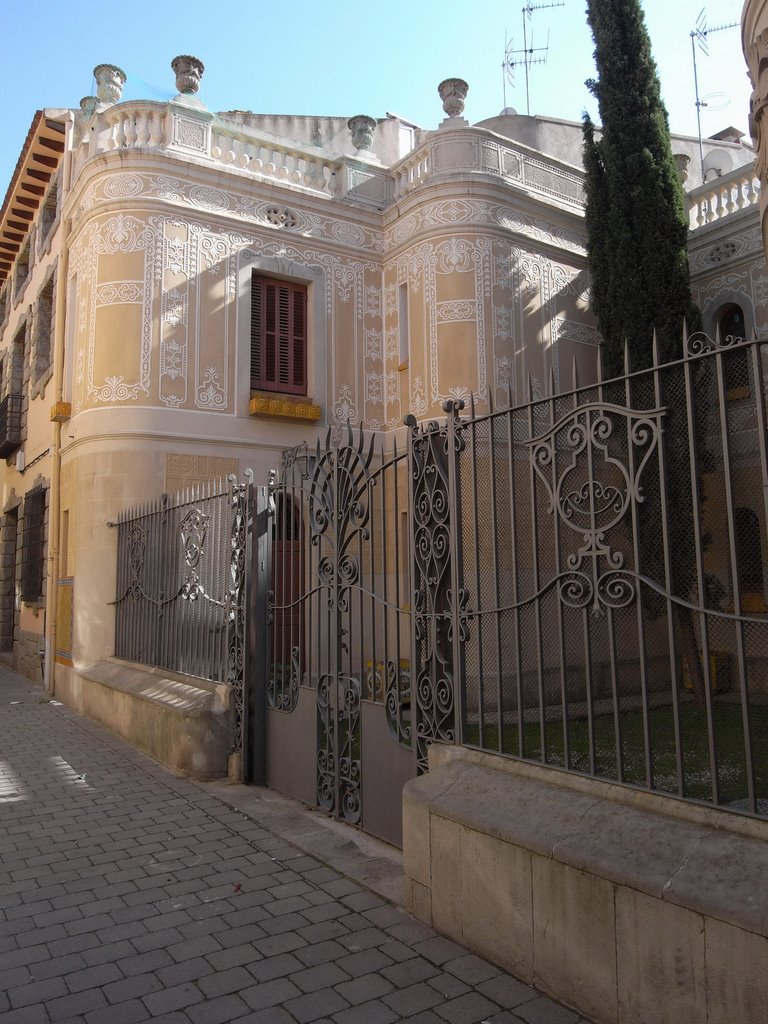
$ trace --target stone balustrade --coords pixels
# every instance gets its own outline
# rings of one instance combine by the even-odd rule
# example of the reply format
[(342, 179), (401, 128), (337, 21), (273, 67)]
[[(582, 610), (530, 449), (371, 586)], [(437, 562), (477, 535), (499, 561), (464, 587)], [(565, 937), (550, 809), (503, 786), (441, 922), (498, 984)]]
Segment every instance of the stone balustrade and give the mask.
[(215, 125), (212, 130), (210, 156), (216, 162), (244, 169), (265, 178), (273, 178), (288, 185), (298, 185), (313, 191), (337, 195), (339, 190), (338, 174), (339, 161), (312, 147), (291, 147), (277, 141), (254, 137), (242, 132)]
[(689, 208), (689, 227), (691, 231), (724, 218), (736, 212), (759, 204), (760, 182), (755, 176), (753, 164), (736, 169), (694, 189), (688, 194)]
[(421, 147), (409, 154), (391, 169), (394, 186), (394, 199), (398, 198), (425, 182), (438, 180), (441, 176), (491, 176), (535, 194), (541, 195), (580, 210), (584, 207), (584, 176), (581, 170), (556, 159), (534, 151), (523, 145), (511, 142), (483, 128), (459, 127), (438, 130), (432, 133)]
[(381, 209), (422, 184), (460, 177), (489, 177), (580, 211), (584, 203), (583, 173), (579, 169), (508, 140), (485, 129), (467, 126), (443, 128), (431, 133), (424, 143), (389, 169), (377, 161), (328, 152), (314, 146), (287, 142), (261, 129), (258, 134), (218, 118), (206, 109), (174, 102), (130, 101), (90, 113), (86, 105), (75, 134), (74, 170), (76, 175), (87, 160), (102, 153), (136, 150), (158, 150), (196, 161), (215, 163), (290, 187), (376, 206)]

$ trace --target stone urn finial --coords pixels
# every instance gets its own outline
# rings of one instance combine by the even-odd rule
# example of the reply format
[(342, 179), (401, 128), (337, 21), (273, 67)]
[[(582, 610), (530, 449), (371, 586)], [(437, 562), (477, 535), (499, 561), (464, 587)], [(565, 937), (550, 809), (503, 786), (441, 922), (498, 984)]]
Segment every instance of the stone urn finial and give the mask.
[(438, 92), (443, 102), (443, 109), (449, 117), (459, 117), (463, 113), (465, 102), (469, 87), (467, 82), (458, 78), (450, 78), (441, 82), (438, 87)]
[(352, 136), (352, 143), (357, 150), (367, 151), (371, 149), (376, 121), (367, 115), (361, 114), (354, 116), (348, 120), (347, 124)]
[(181, 95), (194, 95), (198, 91), (201, 78), (204, 72), (204, 63), (194, 56), (186, 55), (179, 55), (172, 60), (171, 67), (176, 76), (176, 86)]
[(681, 182), (685, 184), (688, 178), (688, 166), (690, 162), (690, 156), (683, 153), (678, 153), (673, 155), (674, 159)]
[(118, 103), (121, 99), (124, 85), (126, 81), (126, 74), (121, 68), (111, 64), (101, 64), (92, 69), (97, 85), (97, 97), (102, 103), (113, 104)]

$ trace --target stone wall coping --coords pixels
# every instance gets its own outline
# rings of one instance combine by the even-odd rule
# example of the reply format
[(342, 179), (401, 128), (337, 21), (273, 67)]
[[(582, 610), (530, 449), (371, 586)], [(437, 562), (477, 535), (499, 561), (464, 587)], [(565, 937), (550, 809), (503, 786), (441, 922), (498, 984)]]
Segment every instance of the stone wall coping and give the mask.
[(131, 663), (114, 657), (77, 671), (83, 678), (131, 695), (140, 700), (161, 705), (167, 710), (174, 711), (186, 717), (200, 717), (224, 713), (230, 705), (231, 689), (226, 683), (219, 683), (169, 672), (163, 669)]
[(430, 773), (406, 784), (404, 801), (428, 806), (428, 814), (591, 874), (763, 936), (768, 936), (768, 888), (764, 883), (768, 833), (768, 823), (592, 779), (461, 748), (435, 745), (430, 750)]

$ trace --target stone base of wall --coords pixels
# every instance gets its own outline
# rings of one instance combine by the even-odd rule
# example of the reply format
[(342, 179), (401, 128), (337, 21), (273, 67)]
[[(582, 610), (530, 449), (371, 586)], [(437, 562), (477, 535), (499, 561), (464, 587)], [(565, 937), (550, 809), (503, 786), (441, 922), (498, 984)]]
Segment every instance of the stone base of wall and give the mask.
[(429, 773), (406, 784), (404, 791), (404, 866), (409, 910), (441, 933), (471, 948), (600, 1024), (743, 1024), (764, 1020), (768, 1003), (768, 823), (549, 769), (453, 747), (431, 747)]
[(166, 766), (176, 774), (199, 780), (227, 777), (233, 740), (233, 695), (230, 686), (166, 672), (110, 658), (83, 670), (56, 665), (55, 696), (85, 716), (108, 727), (134, 746)]
[(16, 633), (13, 651), (13, 668), (15, 672), (39, 684), (43, 682), (43, 664), (40, 653), (41, 649), (44, 649), (44, 638), (42, 634), (19, 630)]

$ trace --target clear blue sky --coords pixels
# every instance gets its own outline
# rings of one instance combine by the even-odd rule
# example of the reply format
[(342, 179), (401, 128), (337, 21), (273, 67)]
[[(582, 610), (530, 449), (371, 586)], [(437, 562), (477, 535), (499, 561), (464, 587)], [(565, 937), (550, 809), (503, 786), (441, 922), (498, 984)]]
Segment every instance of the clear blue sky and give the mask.
[[(456, 76), (470, 82), (466, 116), (473, 122), (497, 114), (503, 106), (502, 76), (505, 36), (522, 49), (522, 8), (526, 0), (473, 2), (469, 0), (386, 0), (382, 3), (306, 0), (217, 3), (213, 0), (124, 0), (115, 4), (82, 0), (0, 0), (0, 96), (4, 140), (0, 156), (0, 197), (4, 195), (36, 108), (78, 105), (81, 97), (93, 92), (92, 67), (101, 62), (117, 63), (129, 74), (124, 98), (168, 99), (175, 93), (170, 60), (180, 52), (198, 55), (207, 65), (199, 97), (211, 110), (246, 109), (264, 113), (337, 115), (397, 113), (429, 129), (444, 117), (435, 87), (442, 78)], [(598, 117), (584, 80), (594, 74), (591, 36), (585, 19), (585, 0), (564, 0), (564, 7), (535, 10), (528, 24), (534, 48), (549, 45), (547, 63), (530, 69), (531, 112), (577, 120), (585, 108)], [(645, 0), (646, 17), (673, 130), (695, 135), (696, 129), (690, 35), (702, 7), (702, 0)], [(746, 133), (749, 87), (737, 28), (709, 35), (710, 56), (699, 55), (700, 93), (709, 102), (701, 118), (705, 137), (731, 123)], [(740, 20), (741, 0), (713, 0), (705, 7), (709, 27)], [(520, 67), (514, 85), (507, 85), (507, 104), (525, 113), (524, 74)]]

